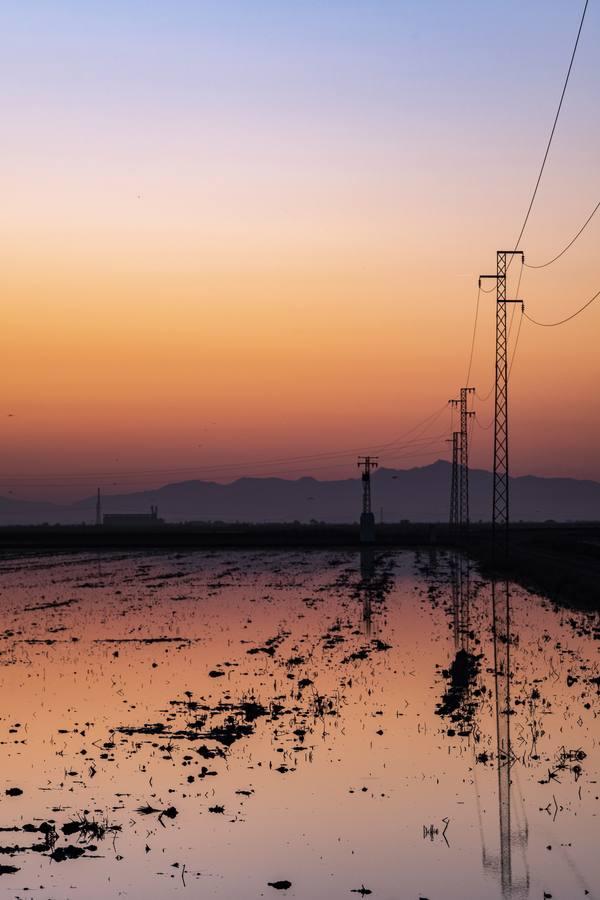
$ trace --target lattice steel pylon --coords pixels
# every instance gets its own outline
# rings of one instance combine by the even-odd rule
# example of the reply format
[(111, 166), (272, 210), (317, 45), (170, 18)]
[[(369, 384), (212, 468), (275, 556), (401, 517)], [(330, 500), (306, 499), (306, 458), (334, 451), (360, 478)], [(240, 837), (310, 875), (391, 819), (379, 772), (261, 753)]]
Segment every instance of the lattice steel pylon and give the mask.
[(358, 458), (358, 467), (362, 469), (363, 499), (363, 507), (360, 519), (360, 539), (361, 543), (373, 543), (375, 540), (375, 522), (371, 507), (371, 469), (378, 468), (378, 457), (363, 456)]
[(469, 454), (468, 449), (469, 445), (468, 424), (469, 420), (475, 413), (468, 410), (468, 395), (475, 392), (475, 388), (467, 387), (463, 387), (460, 391), (461, 438), (460, 439), (460, 488), (459, 509), (460, 523), (461, 529), (466, 530), (469, 526), (470, 517), (469, 504)]
[(507, 300), (507, 280), (508, 258), (519, 254), (524, 262), (524, 253), (518, 250), (498, 250), (497, 255), (497, 275), (480, 275), (480, 284), (482, 278), (492, 278), (496, 280), (496, 342), (495, 387), (494, 450), (492, 526), (494, 548), (500, 538), (506, 553), (508, 546), (509, 512), (509, 457), (508, 424), (508, 339), (506, 307), (507, 303), (522, 303), (521, 300)]
[(458, 431), (454, 431), (451, 438), (452, 448), (451, 492), (450, 493), (450, 505), (449, 524), (452, 531), (457, 531), (459, 523), (459, 491), (458, 474), (459, 452), (459, 444), (460, 434)]
[(371, 504), (371, 482), (370, 475), (371, 469), (378, 468), (378, 457), (364, 456), (358, 459), (357, 467), (362, 468), (363, 498), (363, 515), (369, 515), (372, 513)]

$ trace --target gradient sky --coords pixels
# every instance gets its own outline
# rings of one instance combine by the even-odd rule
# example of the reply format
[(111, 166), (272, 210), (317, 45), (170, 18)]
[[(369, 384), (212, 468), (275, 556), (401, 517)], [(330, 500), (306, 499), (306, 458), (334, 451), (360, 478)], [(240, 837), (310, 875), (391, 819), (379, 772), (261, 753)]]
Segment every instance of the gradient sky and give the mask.
[[(392, 442), (455, 396), (466, 377), (479, 272), (495, 271), (495, 249), (514, 244), (537, 175), (576, 34), (582, 4), (566, 0), (510, 2), (241, 2), (40, 2), (24, 1), (0, 6), (0, 133), (2, 141), (0, 263), (2, 372), (0, 493), (21, 497), (81, 496), (99, 484), (111, 492), (195, 476), (228, 480), (240, 474), (355, 475), (355, 453)], [(567, 326), (550, 330), (523, 323), (511, 384), (511, 464), (513, 472), (600, 478), (599, 303)], [(552, 151), (522, 246), (532, 264), (551, 258), (573, 236), (600, 197), (600, 69), (600, 6), (591, 3)], [(600, 289), (600, 213), (570, 252), (545, 271), (525, 270), (520, 291), (532, 316), (551, 320), (567, 314)], [(423, 434), (428, 443), (395, 443), (380, 451), (382, 465), (417, 466), (448, 455), (449, 413), (444, 412)], [(483, 293), (471, 381), (485, 397), (493, 379), (494, 299)], [(473, 429), (472, 464), (491, 468), (491, 430)], [(492, 397), (475, 405), (481, 426), (491, 422)], [(288, 459), (348, 450), (338, 458)]]

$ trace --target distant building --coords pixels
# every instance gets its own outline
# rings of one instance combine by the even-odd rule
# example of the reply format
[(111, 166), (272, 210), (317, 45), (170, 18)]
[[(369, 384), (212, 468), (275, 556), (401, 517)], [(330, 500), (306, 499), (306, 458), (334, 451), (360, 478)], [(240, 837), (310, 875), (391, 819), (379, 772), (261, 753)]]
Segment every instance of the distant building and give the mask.
[(158, 517), (158, 506), (150, 506), (150, 514), (136, 513), (123, 513), (105, 514), (103, 517), (103, 524), (105, 527), (118, 528), (127, 528), (154, 527), (158, 525), (164, 524), (164, 520)]

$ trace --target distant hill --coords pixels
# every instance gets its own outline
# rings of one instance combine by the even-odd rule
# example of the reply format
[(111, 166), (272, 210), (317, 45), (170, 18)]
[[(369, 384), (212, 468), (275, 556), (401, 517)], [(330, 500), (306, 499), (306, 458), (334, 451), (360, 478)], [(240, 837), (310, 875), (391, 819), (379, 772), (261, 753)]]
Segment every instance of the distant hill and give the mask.
[[(151, 505), (158, 505), (160, 517), (172, 522), (182, 521), (307, 522), (312, 520), (341, 523), (358, 521), (361, 505), (361, 484), (359, 479), (320, 481), (309, 476), (293, 480), (274, 478), (241, 478), (228, 484), (195, 480), (169, 484), (154, 490), (103, 497), (103, 512), (148, 512)], [(384, 520), (390, 522), (405, 519), (417, 522), (445, 521), (448, 516), (451, 465), (447, 461), (439, 460), (431, 465), (403, 470), (381, 468), (373, 474), (373, 506), (378, 520), (382, 508)], [(525, 476), (511, 479), (511, 519), (533, 521), (600, 520), (600, 483), (567, 478), (547, 478)], [(95, 496), (67, 505), (21, 501), (0, 497), (0, 524), (71, 524), (95, 521)], [(484, 470), (470, 470), (471, 521), (489, 521), (491, 513), (492, 474)]]

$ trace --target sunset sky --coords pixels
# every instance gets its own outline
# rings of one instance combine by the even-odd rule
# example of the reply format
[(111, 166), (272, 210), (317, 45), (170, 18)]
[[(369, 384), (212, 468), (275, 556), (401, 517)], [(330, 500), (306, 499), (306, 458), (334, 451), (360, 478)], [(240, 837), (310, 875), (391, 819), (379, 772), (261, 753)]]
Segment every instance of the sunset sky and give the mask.
[[(25, 0), (0, 6), (1, 139), (0, 293), (2, 305), (0, 494), (17, 498), (85, 496), (99, 484), (109, 493), (194, 477), (228, 480), (243, 474), (355, 476), (357, 452), (379, 451), (382, 465), (408, 467), (447, 457), (451, 414), (441, 409), (466, 381), (479, 273), (496, 271), (495, 249), (514, 245), (534, 186), (565, 76), (583, 5), (570, 0), (467, 2), (380, 0), (171, 2)], [(544, 330), (524, 321), (511, 380), (511, 467), (513, 474), (568, 475), (600, 479), (600, 301), (567, 326)], [(549, 159), (522, 246), (528, 263), (544, 263), (568, 243), (600, 198), (600, 5), (591, 3)], [(581, 305), (600, 288), (600, 211), (573, 248), (547, 270), (524, 269), (520, 291), (530, 315), (554, 321)], [(493, 385), (495, 294), (482, 294), (471, 382), (484, 397)], [(474, 427), (471, 463), (490, 469), (492, 430)], [(494, 410), (493, 397), (474, 403), (480, 425), (487, 426)], [(403, 440), (402, 435), (439, 410), (438, 416)]]

